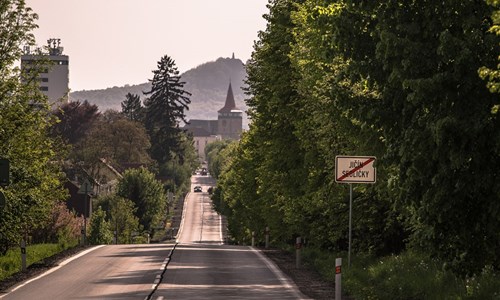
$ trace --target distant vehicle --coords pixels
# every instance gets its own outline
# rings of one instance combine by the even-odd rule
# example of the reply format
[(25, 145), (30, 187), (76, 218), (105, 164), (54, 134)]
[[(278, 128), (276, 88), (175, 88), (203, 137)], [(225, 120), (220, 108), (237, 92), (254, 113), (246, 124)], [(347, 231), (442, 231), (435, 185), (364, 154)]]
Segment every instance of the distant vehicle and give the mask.
[(200, 186), (195, 186), (194, 188), (194, 192), (202, 192), (202, 187)]
[(201, 173), (201, 175), (206, 176), (207, 174), (207, 169), (206, 168), (202, 168)]

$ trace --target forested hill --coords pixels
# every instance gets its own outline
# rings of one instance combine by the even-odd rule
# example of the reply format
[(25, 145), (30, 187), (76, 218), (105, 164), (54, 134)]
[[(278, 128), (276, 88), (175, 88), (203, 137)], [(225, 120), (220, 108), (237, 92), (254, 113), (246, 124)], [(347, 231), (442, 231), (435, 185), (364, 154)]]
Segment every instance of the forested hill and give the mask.
[[(243, 63), (240, 59), (226, 58), (218, 58), (216, 61), (208, 62), (198, 66), (181, 74), (182, 81), (186, 82), (184, 87), (186, 91), (192, 93), (189, 111), (186, 112), (187, 119), (217, 119), (217, 111), (224, 106), (230, 80), (231, 81), (235, 100), (238, 107), (246, 112), (246, 106), (244, 100), (246, 97), (242, 89), (246, 75), (246, 71)], [(98, 90), (89, 90), (77, 91), (70, 93), (70, 97), (71, 101), (82, 101), (87, 100), (91, 103), (97, 105), (102, 112), (109, 109), (121, 111), (121, 103), (125, 98), (125, 94), (130, 93), (139, 95), (144, 99), (143, 91), (150, 91), (150, 82), (136, 85), (126, 85), (122, 87), (114, 87)], [(249, 127), (245, 116), (243, 122), (245, 128)], [(145, 81), (152, 78), (153, 74), (151, 72), (151, 78), (146, 78)]]

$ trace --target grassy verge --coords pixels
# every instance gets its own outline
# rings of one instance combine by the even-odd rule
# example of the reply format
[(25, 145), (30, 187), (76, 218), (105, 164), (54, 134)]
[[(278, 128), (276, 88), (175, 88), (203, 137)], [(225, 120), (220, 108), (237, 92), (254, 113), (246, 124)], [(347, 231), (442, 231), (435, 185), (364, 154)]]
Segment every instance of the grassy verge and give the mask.
[(471, 278), (463, 279), (456, 276), (451, 272), (443, 269), (442, 263), (427, 256), (409, 251), (399, 255), (380, 258), (374, 258), (369, 256), (357, 255), (351, 257), (351, 267), (347, 268), (347, 258), (345, 253), (338, 255), (312, 249), (304, 249), (304, 260), (315, 267), (324, 277), (333, 282), (335, 278), (335, 257), (342, 257), (343, 264), (342, 271), (342, 286), (343, 292), (355, 299), (500, 299), (500, 274), (494, 272), (492, 268), (485, 268), (481, 274)]
[[(76, 246), (76, 244), (72, 245), (50, 244), (39, 244), (35, 245), (30, 245), (26, 247), (26, 261), (28, 266), (41, 261), (58, 253), (69, 248)], [(21, 271), (22, 262), (21, 261), (21, 253), (19, 248), (9, 250), (4, 256), (0, 256), (0, 281), (5, 279), (18, 272)]]

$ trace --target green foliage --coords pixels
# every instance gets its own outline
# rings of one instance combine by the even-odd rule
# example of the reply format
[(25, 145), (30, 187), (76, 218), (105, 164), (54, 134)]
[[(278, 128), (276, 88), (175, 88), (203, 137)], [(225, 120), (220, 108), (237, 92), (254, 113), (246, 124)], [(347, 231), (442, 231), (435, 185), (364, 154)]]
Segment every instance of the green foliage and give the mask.
[(342, 257), (342, 278), (343, 292), (355, 299), (497, 299), (500, 294), (500, 289), (498, 285), (498, 275), (491, 267), (487, 267), (478, 275), (464, 279), (450, 271), (442, 268), (443, 262), (435, 258), (431, 258), (427, 255), (410, 251), (385, 257), (376, 257), (364, 255), (353, 255), (350, 268), (347, 265), (346, 252), (335, 255), (331, 252), (307, 247), (303, 251), (303, 261), (318, 270), (323, 277), (333, 282), (335, 281), (335, 261), (336, 257)]
[(151, 143), (143, 125), (138, 122), (129, 120), (120, 114), (112, 111), (107, 111), (99, 116), (87, 130), (79, 142), (74, 146), (73, 153), (73, 158), (77, 161), (85, 162), (87, 169), (92, 169), (101, 164), (101, 159), (105, 158), (108, 162), (127, 163), (140, 163), (147, 165), (152, 163), (148, 153)]
[(208, 168), (212, 177), (218, 179), (221, 173), (222, 167), (224, 161), (224, 157), (219, 154), (232, 142), (229, 140), (225, 140), (221, 141), (217, 141), (209, 144), (205, 147), (205, 154), (207, 158)]
[[(61, 244), (45, 244), (27, 245), (26, 250), (26, 262), (28, 267), (34, 263), (37, 263), (62, 251), (76, 246), (78, 244), (74, 243), (65, 245)], [(22, 264), (21, 257), (20, 248), (15, 248), (8, 251), (6, 255), (0, 256), (0, 282), (16, 273), (21, 271)]]
[(172, 158), (173, 153), (180, 154), (180, 133), (179, 122), (182, 121), (186, 122), (184, 110), (188, 110), (190, 102), (190, 93), (183, 90), (184, 82), (180, 81), (179, 71), (175, 65), (175, 61), (167, 55), (164, 55), (158, 63), (158, 69), (153, 71), (154, 76), (151, 82), (151, 90), (144, 92), (148, 98), (144, 101), (145, 109), (145, 118), (144, 123), (151, 140), (152, 145), (151, 150), (151, 157), (157, 161), (161, 165)]
[(92, 215), (90, 219), (88, 233), (88, 243), (94, 245), (106, 244), (110, 244), (113, 239), (113, 235), (110, 223), (106, 219), (106, 212), (100, 207), (98, 207), (97, 210), (93, 211)]
[(182, 131), (179, 136), (180, 140), (179, 149), (179, 154), (174, 154), (170, 160), (160, 165), (158, 175), (166, 180), (164, 187), (167, 190), (173, 192), (176, 196), (180, 196), (190, 190), (191, 186), (191, 175), (199, 164), (198, 157), (191, 136)]
[(450, 271), (443, 270), (438, 262), (421, 255), (408, 252), (401, 255), (384, 258), (363, 268), (352, 266), (352, 269), (345, 268), (345, 280), (346, 292), (357, 298), (364, 299), (368, 298), (373, 299), (443, 299), (462, 298), (465, 294), (465, 286), (463, 281), (459, 279)]
[(24, 0), (5, 0), (0, 3), (0, 14), (2, 17), (0, 20), (0, 77), (2, 82), (6, 73), (20, 57), (22, 54), (22, 45), (34, 45), (35, 39), (31, 31), (38, 27), (35, 22), (38, 18), (38, 16), (31, 8), (27, 7)]
[(498, 103), (498, 96), (489, 92), (476, 71), (481, 67), (496, 69), (498, 64), (499, 37), (488, 30), (487, 19), (494, 9), (482, 1), (456, 2), (428, 1), (424, 2), (372, 1), (289, 0), (270, 2), (266, 31), (260, 32), (252, 58), (247, 65), (249, 98), (247, 102), (252, 123), (249, 130), (238, 144), (215, 154), (221, 165), (218, 186), (213, 196), (217, 209), (227, 215), (232, 236), (238, 241), (248, 241), (249, 233), (267, 225), (276, 230), (275, 239), (285, 241), (299, 234), (320, 249), (347, 250), (348, 208), (347, 187), (334, 182), (336, 155), (373, 155), (377, 157), (377, 183), (373, 185), (356, 185), (353, 209), (353, 250), (379, 256), (400, 252), (409, 247), (431, 253), (459, 276), (476, 274), (489, 265), (499, 269), (500, 191), (496, 179), (500, 162), (499, 118), (490, 112)]
[(8, 159), (10, 163), (10, 185), (1, 189), (7, 199), (5, 209), (0, 211), (0, 233), (3, 247), (16, 244), (22, 235), (44, 226), (48, 220), (52, 209), (57, 202), (65, 196), (60, 183), (61, 175), (60, 166), (56, 163), (57, 155), (57, 145), (48, 135), (49, 128), (56, 122), (50, 115), (50, 109), (45, 96), (38, 90), (38, 83), (35, 79), (37, 68), (35, 67), (21, 75), (19, 68), (13, 67), (13, 63), (20, 58), (22, 45), (29, 45), (33, 43), (33, 35), (29, 32), (35, 28), (36, 15), (24, 5), (24, 1), (2, 1), (0, 5), (0, 70), (0, 157)]
[(140, 225), (147, 231), (152, 233), (154, 228), (159, 225), (160, 222), (165, 215), (167, 202), (166, 195), (161, 182), (156, 180), (154, 174), (144, 168), (138, 169), (129, 169), (123, 174), (123, 178), (119, 182), (117, 192), (118, 196), (131, 200), (137, 210), (135, 215), (138, 217)]
[[(487, 86), (491, 93), (500, 93), (500, 53), (498, 53), (498, 59), (496, 67), (486, 67), (484, 66), (479, 69), (479, 74), (481, 78), (487, 80)], [(486, 2), (494, 7), (496, 9), (492, 13), (491, 19), (493, 23), (489, 31), (500, 37), (500, 2), (497, 0), (487, 0)], [(492, 113), (497, 114), (500, 109), (500, 104), (495, 104), (492, 108)]]
[(142, 115), (143, 111), (142, 102), (141, 104), (140, 96), (136, 94), (127, 93), (125, 97), (126, 98), (121, 104), (122, 111), (121, 113), (126, 116), (126, 118), (132, 121), (141, 121), (143, 117)]
[(102, 207), (103, 210), (107, 212), (107, 220), (112, 230), (117, 233), (118, 238), (117, 243), (126, 244), (133, 243), (132, 234), (136, 232), (142, 232), (142, 231), (139, 225), (139, 219), (135, 216), (137, 209), (133, 201), (114, 195), (110, 195), (98, 198), (95, 202), (96, 206)]

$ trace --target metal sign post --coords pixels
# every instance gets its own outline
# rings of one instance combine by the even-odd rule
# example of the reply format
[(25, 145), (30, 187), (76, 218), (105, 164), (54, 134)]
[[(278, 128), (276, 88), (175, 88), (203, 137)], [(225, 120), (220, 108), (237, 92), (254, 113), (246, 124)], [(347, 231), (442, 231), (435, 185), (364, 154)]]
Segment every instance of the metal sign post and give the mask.
[(348, 260), (348, 267), (350, 267), (351, 255), (352, 233), (352, 214), (353, 190), (352, 183), (376, 183), (376, 169), (373, 167), (377, 157), (372, 156), (336, 156), (335, 168), (336, 172), (335, 181), (338, 183), (348, 183), (350, 192), (349, 203), (349, 213)]

